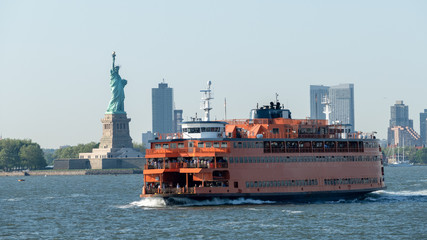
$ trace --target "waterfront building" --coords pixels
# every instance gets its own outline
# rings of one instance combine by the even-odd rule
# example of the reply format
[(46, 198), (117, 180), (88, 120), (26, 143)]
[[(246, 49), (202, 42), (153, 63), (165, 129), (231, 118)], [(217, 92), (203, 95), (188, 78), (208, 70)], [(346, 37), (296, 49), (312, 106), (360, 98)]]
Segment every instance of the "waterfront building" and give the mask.
[(427, 109), (424, 109), (424, 112), (420, 113), (420, 134), (422, 141), (422, 142), (424, 146), (427, 145)]
[(413, 128), (413, 120), (409, 119), (409, 107), (404, 104), (402, 100), (398, 100), (395, 105), (391, 106), (390, 111), (390, 118), (388, 132), (388, 145), (395, 146), (422, 146), (422, 141), (421, 137)]
[(355, 131), (354, 106), (354, 84), (342, 84), (335, 86), (310, 85), (310, 119), (326, 119), (326, 116), (324, 112), (324, 109), (326, 105), (324, 100), (325, 96), (329, 101), (331, 114), (330, 112), (329, 118), (333, 124), (334, 122), (342, 124), (349, 125), (351, 132)]
[(390, 107), (391, 111), (390, 123), (389, 125), (390, 127), (397, 126), (404, 126), (404, 127), (408, 126), (412, 128), (413, 128), (413, 121), (409, 119), (409, 109), (407, 105), (404, 105), (402, 100), (398, 100), (395, 105), (394, 105)]
[(152, 88), (152, 129), (153, 133), (173, 133), (173, 89), (169, 87), (167, 83), (163, 82), (158, 84), (158, 88)]

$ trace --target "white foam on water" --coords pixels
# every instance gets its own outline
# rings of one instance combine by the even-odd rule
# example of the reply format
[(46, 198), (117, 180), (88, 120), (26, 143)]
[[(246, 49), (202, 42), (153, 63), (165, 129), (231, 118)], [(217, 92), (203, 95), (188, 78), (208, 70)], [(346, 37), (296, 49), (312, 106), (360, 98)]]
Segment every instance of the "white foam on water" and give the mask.
[(282, 210), (282, 212), (289, 214), (298, 214), (303, 213), (303, 211), (299, 211), (287, 210)]
[(408, 196), (427, 196), (427, 190), (420, 190), (418, 191), (403, 191), (393, 192), (385, 191), (385, 193), (393, 195)]
[(427, 201), (427, 190), (407, 191), (389, 191), (381, 190), (371, 193), (370, 197), (369, 197), (365, 200), (378, 202), (379, 201), (395, 201), (399, 202), (412, 201)]
[(166, 203), (164, 199), (162, 198), (151, 198), (147, 197), (147, 198), (140, 199), (142, 200), (132, 202), (126, 205), (117, 206), (117, 207), (122, 209), (140, 207), (157, 208), (161, 208), (166, 206)]
[(8, 199), (4, 199), (7, 201), (12, 202), (21, 201), (25, 198), (12, 198)]

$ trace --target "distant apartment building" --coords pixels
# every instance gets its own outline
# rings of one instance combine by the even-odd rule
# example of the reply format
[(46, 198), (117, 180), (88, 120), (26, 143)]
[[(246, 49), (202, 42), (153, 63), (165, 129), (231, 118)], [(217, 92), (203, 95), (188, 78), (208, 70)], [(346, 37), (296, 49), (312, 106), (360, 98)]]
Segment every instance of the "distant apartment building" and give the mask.
[(152, 129), (153, 133), (173, 133), (173, 89), (169, 87), (167, 83), (163, 82), (158, 84), (158, 88), (152, 88)]
[(150, 148), (149, 142), (150, 140), (154, 140), (154, 133), (150, 131), (149, 131), (145, 133), (142, 133), (142, 142), (144, 147), (148, 149)]
[(395, 105), (391, 106), (390, 111), (390, 118), (388, 132), (388, 145), (397, 146), (422, 146), (422, 141), (421, 137), (413, 128), (413, 120), (409, 119), (409, 107), (404, 104), (402, 100), (398, 100)]
[(424, 112), (420, 113), (420, 134), (422, 141), (423, 145), (426, 146), (427, 144), (427, 109), (424, 109)]
[(409, 120), (409, 109), (407, 105), (404, 105), (402, 100), (398, 100), (394, 106), (391, 106), (391, 114), (389, 126), (391, 127), (394, 126), (402, 126), (406, 127), (407, 126), (413, 128), (413, 120)]
[(331, 112), (329, 118), (331, 122), (350, 125), (350, 130), (355, 131), (354, 104), (354, 84), (342, 84), (335, 86), (310, 85), (310, 117), (313, 119), (326, 119), (326, 115), (323, 113), (325, 105), (323, 101), (325, 97), (329, 99)]

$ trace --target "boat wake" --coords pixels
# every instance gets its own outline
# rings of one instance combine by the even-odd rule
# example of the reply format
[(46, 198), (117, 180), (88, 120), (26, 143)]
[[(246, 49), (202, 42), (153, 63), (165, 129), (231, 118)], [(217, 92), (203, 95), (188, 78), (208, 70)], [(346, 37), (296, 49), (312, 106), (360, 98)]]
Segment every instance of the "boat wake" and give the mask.
[(131, 208), (161, 208), (166, 207), (166, 203), (164, 199), (162, 198), (145, 198), (138, 201), (135, 201), (125, 205), (118, 206), (118, 208), (124, 209)]
[(143, 209), (152, 208), (164, 208), (168, 206), (193, 207), (191, 206), (210, 206), (233, 205), (254, 205), (269, 204), (273, 204), (277, 202), (271, 201), (266, 201), (250, 199), (241, 198), (232, 200), (233, 199), (219, 199), (215, 198), (210, 200), (205, 200), (199, 201), (186, 198), (169, 198), (167, 201), (162, 198), (155, 198), (157, 197), (150, 198), (149, 197), (136, 201), (132, 202), (126, 205), (116, 206), (121, 209), (134, 208), (145, 208)]
[(368, 194), (366, 199), (363, 200), (365, 201), (380, 202), (384, 201), (389, 202), (401, 202), (410, 201), (423, 202), (427, 202), (427, 190), (409, 191), (396, 191), (398, 192), (381, 190)]

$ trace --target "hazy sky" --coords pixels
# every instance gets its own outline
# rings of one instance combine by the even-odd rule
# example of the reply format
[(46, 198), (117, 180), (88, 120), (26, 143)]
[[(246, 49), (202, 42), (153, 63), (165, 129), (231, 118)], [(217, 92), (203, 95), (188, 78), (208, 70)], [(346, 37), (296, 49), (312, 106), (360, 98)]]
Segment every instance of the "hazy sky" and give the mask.
[(250, 109), (274, 100), (276, 91), (282, 104), (291, 109), (294, 118), (309, 117), (309, 84), (336, 85), (342, 83), (355, 83), (355, 129), (367, 132), (376, 130), (380, 138), (386, 138), (391, 105), (402, 99), (409, 107), (410, 118), (414, 120), (415, 131), (419, 132), (419, 115), (427, 106), (427, 1), (238, 1), (43, 1), (0, 1), (0, 97), (0, 133), (3, 138), (31, 139), (45, 148), (56, 148), (62, 145), (73, 145), (100, 140), (102, 133), (101, 122), (110, 100), (109, 74), (112, 50), (117, 52), (116, 62), (121, 66), (121, 77), (127, 79), (125, 109), (131, 119), (130, 126), (132, 141), (141, 142), (141, 133), (151, 129), (151, 89), (164, 79), (174, 90), (176, 108), (184, 110), (184, 120), (195, 115), (201, 116), (199, 90), (205, 87), (208, 80), (213, 82), (214, 95), (212, 117), (224, 119), (223, 101), (227, 97), (227, 118), (247, 118)]

